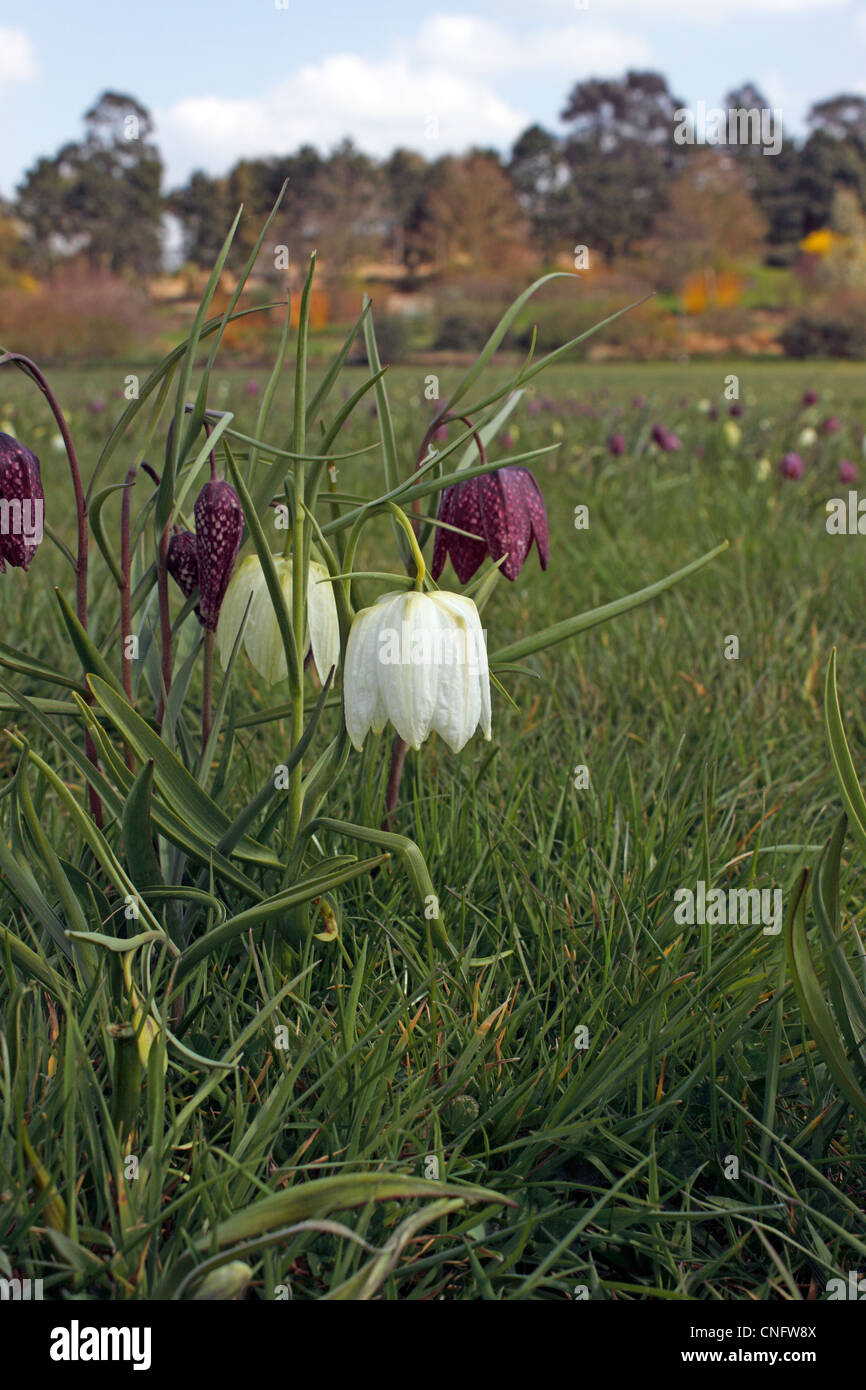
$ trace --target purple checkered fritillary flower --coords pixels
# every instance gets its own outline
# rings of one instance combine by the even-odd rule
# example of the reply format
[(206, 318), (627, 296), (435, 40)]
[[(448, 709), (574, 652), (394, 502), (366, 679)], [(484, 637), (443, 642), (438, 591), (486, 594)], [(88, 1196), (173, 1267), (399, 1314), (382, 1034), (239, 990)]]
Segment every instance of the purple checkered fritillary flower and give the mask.
[(434, 579), (439, 579), (449, 555), (459, 580), (465, 584), (479, 568), (487, 554), (495, 561), (507, 556), (500, 569), (511, 582), (518, 577), (534, 540), (542, 569), (546, 569), (549, 556), (548, 521), (542, 493), (532, 472), (514, 464), (448, 487), (443, 492), (438, 511), (439, 520), (471, 534), (465, 536), (437, 527), (431, 572)]
[(16, 568), (28, 569), (42, 539), (44, 527), (44, 498), (39, 461), (36, 455), (9, 435), (0, 434), (0, 571), (5, 572), (6, 562)]

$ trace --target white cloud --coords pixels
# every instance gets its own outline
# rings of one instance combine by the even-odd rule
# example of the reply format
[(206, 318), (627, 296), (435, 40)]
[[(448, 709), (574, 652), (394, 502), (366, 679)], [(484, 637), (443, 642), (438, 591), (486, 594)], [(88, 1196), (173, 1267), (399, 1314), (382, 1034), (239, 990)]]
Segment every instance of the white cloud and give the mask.
[(0, 89), (11, 83), (32, 81), (36, 75), (35, 51), (30, 39), (22, 30), (0, 27)]
[(450, 68), (487, 75), (523, 71), (575, 72), (579, 76), (598, 71), (605, 74), (649, 61), (651, 56), (650, 44), (646, 39), (611, 28), (598, 28), (585, 21), (538, 29), (527, 34), (507, 30), (492, 22), (467, 14), (439, 14), (426, 21), (416, 39), (404, 47), (409, 59), (421, 62), (435, 60)]
[[(254, 98), (188, 97), (157, 115), (159, 134), (173, 170), (197, 163), (219, 171), (241, 156), (285, 153), (307, 142), (326, 150), (348, 135), (368, 153), (384, 156), (400, 144), (431, 152), (474, 144), (505, 145), (529, 123), (527, 115), (475, 78), (432, 66), (422, 70), (401, 59), (377, 61), (343, 53), (303, 67), (283, 82)], [(438, 136), (428, 136), (430, 119), (438, 122)]]
[[(798, 16), (815, 17), (816, 13), (847, 8), (851, 0), (589, 0), (584, 14), (590, 15), (598, 2), (603, 4), (607, 15), (632, 15), (657, 23), (686, 20), (692, 25), (721, 26), (733, 19), (745, 16), (753, 19)], [(546, 8), (560, 10), (562, 0), (540, 0)]]
[[(471, 145), (507, 147), (531, 120), (526, 111), (496, 90), (496, 79), (507, 74), (551, 74), (570, 82), (589, 75), (619, 73), (627, 66), (649, 63), (653, 55), (646, 39), (580, 21), (558, 26), (536, 28), (525, 34), (467, 14), (437, 14), (426, 20), (417, 32), (394, 40), (380, 59), (340, 52), (299, 68), (286, 79), (254, 97), (190, 96), (156, 112), (160, 142), (166, 155), (171, 180), (184, 177), (193, 166), (221, 172), (239, 157), (287, 153), (305, 142), (326, 150), (348, 135), (366, 152), (381, 156), (402, 145), (434, 156), (444, 150), (462, 150)], [(430, 135), (430, 120), (437, 121), (438, 135)]]

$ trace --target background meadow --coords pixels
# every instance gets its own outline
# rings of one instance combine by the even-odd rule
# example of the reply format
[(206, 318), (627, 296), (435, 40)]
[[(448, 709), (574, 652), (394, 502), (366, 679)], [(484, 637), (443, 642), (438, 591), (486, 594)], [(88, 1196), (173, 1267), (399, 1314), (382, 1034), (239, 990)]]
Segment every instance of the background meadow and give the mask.
[[(559, 442), (535, 467), (552, 527), (550, 569), (542, 575), (533, 552), (515, 584), (501, 583), (483, 615), (492, 646), (642, 587), (727, 539), (729, 550), (659, 599), (524, 663), (532, 671), (506, 679), (516, 710), (494, 693), (494, 736), (453, 757), (437, 738), (408, 760), (395, 827), (422, 847), (464, 964), (431, 969), (405, 877), (390, 865), (339, 890), (337, 939), (314, 939), (292, 956), (268, 933), (218, 954), (208, 989), (188, 994), (180, 1036), (193, 1051), (221, 1057), (242, 1037), (242, 1064), (199, 1093), (203, 1075), (181, 1061), (147, 1102), (147, 1133), (172, 1133), (163, 1171), (150, 1175), (145, 1220), (130, 1233), (118, 1213), (102, 1097), (108, 1088), (97, 1003), (87, 1001), (61, 1032), (50, 996), (18, 981), (7, 958), (7, 1028), (2, 1091), (0, 1271), (45, 1278), (47, 1296), (161, 1297), (193, 1238), (260, 1196), (316, 1177), (384, 1171), (480, 1184), (505, 1198), (406, 1229), (406, 1203), (363, 1204), (344, 1220), (355, 1234), (315, 1223), (250, 1256), (247, 1298), (342, 1296), (375, 1247), (391, 1251), (370, 1291), (387, 1299), (572, 1299), (583, 1286), (596, 1299), (808, 1299), (866, 1256), (862, 1224), (864, 1123), (841, 1096), (804, 1022), (779, 938), (750, 927), (680, 927), (673, 922), (674, 892), (701, 879), (726, 886), (782, 887), (787, 908), (802, 866), (814, 866), (841, 810), (821, 712), (824, 670), (836, 645), (842, 710), (855, 764), (864, 764), (862, 569), (857, 538), (826, 534), (826, 501), (856, 485), (838, 481), (842, 458), (860, 468), (866, 389), (857, 365), (750, 362), (556, 366), (533, 383), (489, 457)], [(2, 640), (55, 663), (63, 641), (50, 586), (72, 583), (64, 558), (46, 541), (29, 572), (2, 576)], [(64, 458), (52, 446), (53, 424), (34, 390), (8, 373), (0, 384), (0, 427), (29, 442), (42, 458), (47, 524), (70, 544), (74, 523)], [(87, 473), (120, 403), (123, 373), (116, 368), (52, 371)], [(395, 367), (388, 378), (401, 458), (410, 469), (431, 411), (423, 379), (436, 369), (443, 401), (460, 373), (448, 367)], [(288, 748), (288, 725), (278, 719), (238, 737), (226, 777), (228, 807), (241, 809)], [(382, 814), (389, 734), (353, 754), (332, 815), (372, 825)], [(249, 368), (214, 375), (210, 400), (251, 430), (264, 377)], [(841, 880), (845, 942), (862, 922), (863, 867), (849, 841)], [(232, 696), (237, 717), (276, 702), (241, 657)], [(74, 856), (72, 828), (56, 802), (43, 793), (37, 811), (57, 854)], [(341, 483), (379, 490), (376, 450), (341, 465)], [(50, 1181), (36, 1183), (10, 1118), (19, 1104)], [(116, 619), (116, 593), (107, 582), (92, 593), (92, 630), (99, 639)], [(376, 444), (376, 420), (363, 402), (342, 437), (345, 448)], [(47, 1210), (58, 1195), (78, 1215), (64, 1240), (48, 1234)], [(650, 439), (656, 421), (675, 431), (683, 448), (662, 453)], [(780, 459), (794, 449), (804, 458), (802, 480), (780, 477)], [(737, 374), (742, 413), (732, 419), (723, 391), (727, 374)], [(363, 566), (382, 568), (374, 527), (359, 554)], [(289, 423), (289, 402), (277, 402), (273, 436)], [(287, 1048), (274, 1048), (274, 1022), (286, 1025)], [(739, 659), (724, 659), (728, 635), (739, 637)], [(3, 883), (2, 917), (19, 912)], [(588, 529), (573, 525), (578, 505), (589, 507)], [(626, 452), (612, 454), (607, 440), (621, 431)], [(589, 769), (589, 787), (573, 785), (579, 765)], [(6, 773), (19, 755), (3, 740)], [(60, 770), (84, 800), (73, 769)]]

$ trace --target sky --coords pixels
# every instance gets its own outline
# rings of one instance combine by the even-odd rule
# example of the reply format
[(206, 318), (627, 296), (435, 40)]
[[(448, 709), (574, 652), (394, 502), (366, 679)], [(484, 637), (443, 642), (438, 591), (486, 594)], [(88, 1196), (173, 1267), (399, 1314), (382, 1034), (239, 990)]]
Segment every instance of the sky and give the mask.
[(590, 76), (620, 76), (629, 67), (661, 70), (683, 103), (716, 106), (730, 89), (750, 79), (782, 113), (786, 130), (801, 132), (811, 102), (844, 91), (866, 92), (866, 0), (451, 0), (352, 0), (148, 0), (144, 5), (102, 0), (43, 0), (29, 7), (0, 0), (0, 195), (11, 196), (27, 168), (81, 133), (81, 116), (107, 88), (133, 95), (154, 114), (169, 189), (183, 182), (194, 168), (224, 173), (238, 157), (287, 153), (308, 142), (325, 152), (347, 134), (364, 150), (379, 157), (402, 145), (431, 156), (479, 145), (508, 150), (518, 134), (534, 121), (558, 131), (565, 98), (574, 82)]

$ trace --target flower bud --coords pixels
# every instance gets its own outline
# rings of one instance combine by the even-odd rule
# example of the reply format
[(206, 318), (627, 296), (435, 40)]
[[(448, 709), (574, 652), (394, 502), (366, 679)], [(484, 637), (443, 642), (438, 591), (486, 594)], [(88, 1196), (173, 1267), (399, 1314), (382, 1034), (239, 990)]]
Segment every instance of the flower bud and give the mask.
[(38, 458), (29, 450), (9, 435), (0, 434), (0, 571), (5, 572), (5, 561), (17, 568), (28, 569), (43, 535), (44, 511), (44, 498)]
[(215, 631), (231, 573), (241, 542), (244, 520), (241, 504), (233, 487), (225, 481), (211, 481), (201, 490), (194, 509), (200, 598), (199, 605), (199, 620), (206, 629)]
[(252, 1267), (240, 1261), (233, 1261), (211, 1271), (202, 1281), (193, 1296), (193, 1301), (230, 1301), (239, 1299), (245, 1291), (253, 1276)]
[(166, 564), (168, 572), (180, 588), (185, 598), (189, 598), (199, 584), (198, 548), (195, 535), (187, 529), (173, 533), (169, 541)]

